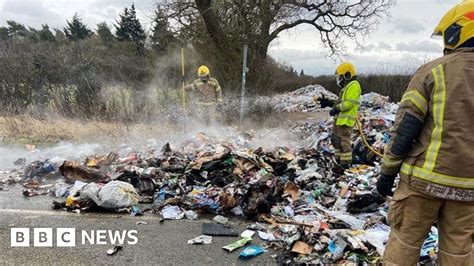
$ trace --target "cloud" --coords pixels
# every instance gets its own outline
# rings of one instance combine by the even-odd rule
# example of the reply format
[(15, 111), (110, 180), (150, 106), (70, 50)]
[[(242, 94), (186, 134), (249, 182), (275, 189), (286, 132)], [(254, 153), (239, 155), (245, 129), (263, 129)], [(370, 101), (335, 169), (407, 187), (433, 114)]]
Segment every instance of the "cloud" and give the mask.
[(146, 29), (150, 29), (154, 8), (155, 8), (154, 1), (113, 0), (115, 1), (91, 0), (74, 1), (66, 0), (0, 0), (0, 25), (5, 25), (7, 20), (14, 20), (20, 23), (33, 27), (39, 27), (45, 23), (53, 27), (60, 28), (66, 26), (66, 20), (70, 20), (75, 13), (79, 14), (83, 21), (89, 28), (94, 29), (99, 22), (106, 21), (109, 25), (113, 24), (125, 7), (129, 7), (134, 1), (137, 12), (137, 16)]
[(443, 51), (443, 47), (440, 44), (424, 40), (426, 41), (417, 41), (405, 42), (401, 42), (396, 45), (396, 50), (401, 52), (422, 53), (440, 53)]
[(377, 47), (379, 50), (386, 51), (390, 51), (392, 50), (392, 46), (389, 44), (385, 42), (381, 41), (381, 43), (380, 41)]
[(376, 45), (372, 44), (368, 44), (366, 45), (365, 45), (361, 47), (356, 47), (355, 50), (357, 53), (364, 53), (373, 52), (377, 47)]
[(37, 26), (46, 23), (52, 23), (56, 21), (61, 19), (60, 14), (51, 10), (45, 5), (43, 1), (29, 0), (15, 1), (17, 0), (4, 0), (1, 6), (2, 21), (0, 23), (4, 24), (6, 20), (14, 20), (22, 24)]
[(393, 31), (398, 32), (404, 34), (414, 34), (422, 32), (426, 29), (426, 27), (415, 19), (404, 17), (406, 18), (401, 18), (394, 21), (394, 26)]
[(376, 53), (390, 51), (392, 50), (392, 46), (389, 44), (384, 42), (380, 42), (377, 44), (369, 44), (362, 47), (359, 47), (355, 48), (355, 52), (358, 53)]
[[(437, 0), (438, 4), (427, 5), (425, 1), (416, 1), (400, 0), (397, 6), (393, 8), (392, 16), (396, 19), (389, 23), (382, 23), (377, 31), (371, 34), (368, 44), (361, 48), (356, 48), (354, 42), (348, 38), (345, 43), (350, 54), (345, 60), (353, 61), (362, 73), (386, 71), (399, 72), (403, 70), (416, 68), (430, 58), (441, 55), (442, 51), (441, 43), (437, 43), (429, 39), (430, 29), (457, 0)], [(77, 12), (91, 29), (95, 29), (97, 23), (105, 21), (110, 25), (114, 23), (124, 8), (135, 2), (137, 15), (145, 28), (149, 29), (157, 0), (112, 0), (108, 1), (100, 0), (0, 0), (0, 26), (5, 25), (7, 20), (14, 20), (20, 23), (37, 28), (46, 23), (55, 28), (63, 28), (68, 20)], [(271, 56), (281, 62), (286, 62), (298, 70), (304, 69), (305, 73), (314, 75), (327, 74), (333, 74), (339, 60), (327, 58), (328, 49), (322, 47), (318, 32), (309, 26), (296, 27), (293, 31), (282, 33), (277, 41), (273, 42), (269, 51)], [(421, 10), (430, 16), (417, 16)]]
[(325, 54), (320, 51), (314, 50), (304, 50), (288, 48), (271, 48), (269, 51), (270, 55), (279, 62), (291, 64), (295, 69), (299, 70), (303, 69), (306, 73), (311, 75), (332, 74), (334, 71), (337, 62), (329, 58)]
[[(345, 57), (341, 58), (341, 60), (353, 62), (362, 74), (380, 73), (387, 74), (411, 74), (420, 66), (428, 61), (433, 59), (441, 55), (441, 53), (436, 54), (434, 53), (429, 54), (398, 52), (395, 49), (390, 51), (380, 51), (369, 53), (358, 53), (357, 51)], [(327, 57), (326, 54), (318, 50), (304, 50), (284, 48), (271, 48), (270, 55), (278, 61), (290, 64), (298, 71), (304, 69), (305, 73), (316, 76), (321, 75), (331, 75), (336, 67), (340, 60), (335, 60)], [(387, 44), (386, 49), (391, 45)], [(381, 46), (385, 46), (382, 42)]]

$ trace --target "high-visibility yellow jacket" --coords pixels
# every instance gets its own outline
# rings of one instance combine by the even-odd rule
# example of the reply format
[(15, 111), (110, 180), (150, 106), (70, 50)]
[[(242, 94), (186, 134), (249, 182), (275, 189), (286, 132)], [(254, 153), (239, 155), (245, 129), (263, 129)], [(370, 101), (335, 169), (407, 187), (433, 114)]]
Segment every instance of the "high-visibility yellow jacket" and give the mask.
[[(442, 198), (461, 201), (474, 201), (474, 65), (474, 48), (461, 48), (450, 54), (442, 57), (421, 67), (415, 74), (403, 96), (392, 131), (392, 137), (385, 154), (382, 165), (382, 173), (389, 175), (400, 173), (401, 181), (407, 183), (414, 189), (423, 193)], [(414, 128), (419, 128), (413, 138), (409, 137)]]
[(346, 85), (340, 92), (339, 97), (339, 101), (337, 102), (337, 106), (340, 111), (336, 118), (336, 125), (339, 126), (343, 125), (351, 127), (355, 125), (359, 107), (359, 99), (361, 92), (361, 88), (360, 84), (357, 80), (353, 80)]

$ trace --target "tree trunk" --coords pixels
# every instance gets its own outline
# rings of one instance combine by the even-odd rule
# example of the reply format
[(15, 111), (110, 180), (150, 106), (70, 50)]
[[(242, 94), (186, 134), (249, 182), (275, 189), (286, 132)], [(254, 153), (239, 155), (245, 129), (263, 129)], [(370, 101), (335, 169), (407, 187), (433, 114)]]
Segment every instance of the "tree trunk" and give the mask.
[(252, 92), (257, 93), (270, 84), (269, 81), (272, 78), (261, 74), (266, 74), (267, 56), (269, 44), (270, 36), (270, 30), (273, 17), (271, 14), (272, 13), (271, 6), (271, 0), (263, 0), (260, 7), (261, 11), (260, 22), (260, 31), (255, 42), (253, 46), (253, 53), (249, 79), (250, 83), (253, 87)]
[(218, 50), (218, 53), (224, 54), (228, 54), (232, 49), (231, 44), (227, 36), (220, 25), (219, 20), (216, 14), (212, 8), (212, 0), (195, 0), (196, 4), (199, 11), (203, 19), (210, 37)]
[(239, 44), (235, 44), (231, 42), (220, 25), (221, 25), (218, 17), (213, 9), (213, 0), (195, 0), (197, 8), (204, 21), (206, 28), (216, 50), (212, 55), (208, 55), (210, 61), (214, 61), (214, 64), (217, 69), (216, 72), (220, 74), (221, 82), (228, 90), (237, 89), (239, 84), (235, 81), (239, 81), (241, 67), (239, 62), (241, 62)]
[[(220, 21), (213, 8), (213, 0), (195, 0), (197, 8), (204, 21), (208, 33), (216, 49), (215, 53), (212, 55), (219, 74), (225, 78), (222, 83), (228, 85), (230, 89), (237, 90), (240, 82), (242, 55), (242, 48), (246, 43), (232, 43), (221, 26)], [(248, 78), (249, 91), (255, 93), (261, 88), (268, 86), (271, 77), (264, 75), (266, 66), (268, 48), (270, 41), (270, 30), (273, 19), (271, 7), (271, 0), (263, 0), (260, 9), (262, 10), (259, 33), (256, 37), (251, 35), (246, 37), (250, 49), (249, 54), (249, 68), (250, 72)]]

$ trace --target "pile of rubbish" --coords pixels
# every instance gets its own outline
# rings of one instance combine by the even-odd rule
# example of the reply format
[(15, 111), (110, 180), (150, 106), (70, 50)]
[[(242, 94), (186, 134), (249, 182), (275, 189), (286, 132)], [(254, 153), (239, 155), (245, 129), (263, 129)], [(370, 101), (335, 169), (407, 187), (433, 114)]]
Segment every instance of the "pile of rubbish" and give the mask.
[[(383, 200), (375, 198), (373, 206), (362, 210), (348, 203), (353, 199), (369, 193), (376, 180), (376, 166), (361, 166), (351, 169), (343, 177), (333, 174), (334, 161), (321, 141), (318, 148), (292, 150), (284, 147), (269, 151), (260, 148), (254, 150), (242, 147), (243, 142), (215, 142), (203, 133), (188, 139), (175, 150), (168, 143), (160, 150), (149, 149), (143, 152), (125, 149), (102, 156), (91, 156), (80, 162), (65, 160), (60, 165), (55, 161), (38, 161), (25, 165), (21, 182), (25, 185), (25, 196), (51, 194), (61, 199), (53, 202), (53, 208), (79, 212), (91, 210), (104, 210), (130, 213), (132, 215), (159, 215), (166, 219), (197, 219), (201, 214), (210, 213), (218, 215), (203, 231), (203, 236), (190, 242), (209, 242), (207, 236), (228, 234), (229, 227), (220, 228), (216, 225), (230, 223), (225, 216), (239, 216), (253, 222), (248, 227), (248, 232), (238, 246), (250, 243), (252, 235), (266, 241), (265, 247), (253, 246), (240, 256), (244, 257), (262, 250), (274, 249), (280, 251), (278, 261), (285, 263), (297, 262), (328, 263), (345, 261), (364, 262), (377, 262), (383, 251), (383, 244), (388, 235), (388, 227), (383, 223), (387, 207)], [(240, 235), (234, 227), (231, 235)]]
[(315, 112), (328, 107), (322, 105), (315, 99), (337, 100), (337, 97), (338, 96), (319, 85), (310, 85), (291, 92), (276, 95), (272, 97), (264, 97), (259, 100), (269, 102), (277, 112)]
[[(351, 263), (376, 263), (380, 262), (389, 233), (386, 217), (389, 203), (373, 192), (379, 171), (379, 160), (362, 145), (358, 135), (354, 134), (354, 160), (357, 164), (342, 175), (334, 174), (335, 162), (330, 138), (332, 119), (317, 123), (304, 123), (290, 128), (294, 132), (306, 132), (308, 136), (306, 147), (293, 148), (281, 147), (269, 150), (251, 147), (253, 135), (245, 133), (230, 139), (222, 139), (202, 133), (190, 137), (175, 147), (167, 143), (161, 148), (149, 145), (139, 151), (126, 147), (105, 155), (90, 156), (81, 161), (61, 160), (57, 159), (28, 163), (21, 170), (0, 175), (7, 182), (20, 181), (25, 188), (23, 194), (28, 197), (49, 194), (59, 198), (53, 202), (53, 208), (77, 212), (104, 210), (129, 213), (133, 216), (146, 215), (160, 215), (164, 220), (197, 219), (204, 214), (216, 214), (210, 223), (203, 223), (203, 234), (189, 240), (187, 244), (210, 244), (214, 236), (234, 236), (240, 239), (223, 247), (229, 253), (246, 246), (238, 256), (243, 259), (257, 256), (268, 250), (275, 250), (274, 258), (281, 264), (305, 263), (312, 264)], [(381, 150), (388, 141), (388, 129), (393, 123), (397, 105), (375, 96), (364, 95), (361, 108), (361, 119), (363, 130), (372, 145)], [(432, 231), (422, 251), (425, 259), (433, 259), (437, 245), (437, 232)], [(308, 86), (293, 94), (298, 98), (325, 92), (318, 86)], [(241, 232), (227, 217), (243, 217), (249, 223), (245, 231)], [(265, 242), (262, 246), (248, 245), (257, 237)]]
[(360, 99), (359, 99), (362, 106), (373, 107), (383, 107), (389, 104), (392, 104), (390, 103), (390, 99), (388, 96), (384, 96), (374, 92), (372, 92), (365, 94), (361, 95)]
[[(368, 142), (373, 148), (383, 154), (384, 148), (389, 140), (389, 130), (393, 125), (395, 121), (395, 116), (398, 109), (398, 105), (390, 101), (388, 97), (373, 93), (361, 95), (359, 113), (359, 120), (362, 131)], [(329, 118), (324, 121), (314, 121), (308, 120), (307, 122), (298, 124), (289, 129), (290, 131), (298, 134), (304, 138), (306, 143), (306, 149), (322, 149), (329, 154), (331, 153), (331, 146), (330, 137), (332, 133), (332, 129), (334, 122), (334, 118)], [(373, 166), (382, 159), (370, 152), (365, 146), (357, 126), (355, 126), (352, 136), (353, 150), (353, 164), (365, 164)]]

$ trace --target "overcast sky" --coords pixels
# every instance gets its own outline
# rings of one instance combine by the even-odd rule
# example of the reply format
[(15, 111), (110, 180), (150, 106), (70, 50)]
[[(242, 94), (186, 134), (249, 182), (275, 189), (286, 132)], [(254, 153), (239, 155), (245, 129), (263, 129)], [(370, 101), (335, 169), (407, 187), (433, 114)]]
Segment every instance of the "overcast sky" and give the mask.
[[(373, 33), (365, 40), (363, 49), (349, 48), (343, 59), (354, 62), (361, 73), (376, 72), (409, 72), (428, 60), (441, 56), (442, 48), (442, 41), (430, 38), (433, 29), (444, 13), (452, 6), (460, 1), (454, 0), (398, 0), (396, 5), (390, 10), (392, 18), (381, 23), (378, 30)], [(9, 0), (0, 0), (0, 25), (5, 25), (7, 20), (13, 20), (34, 27), (39, 27), (46, 22), (51, 28), (62, 28), (67, 20), (77, 12), (90, 27), (94, 28), (97, 23), (105, 21), (111, 26), (123, 8), (135, 2), (138, 16), (145, 27), (149, 28), (151, 24), (155, 0)], [(305, 73), (314, 75), (325, 74), (333, 74), (338, 61), (327, 57), (327, 50), (322, 46), (317, 33), (310, 27), (303, 26), (284, 34), (271, 44), (270, 54), (279, 61), (292, 65), (297, 70), (304, 69)]]

